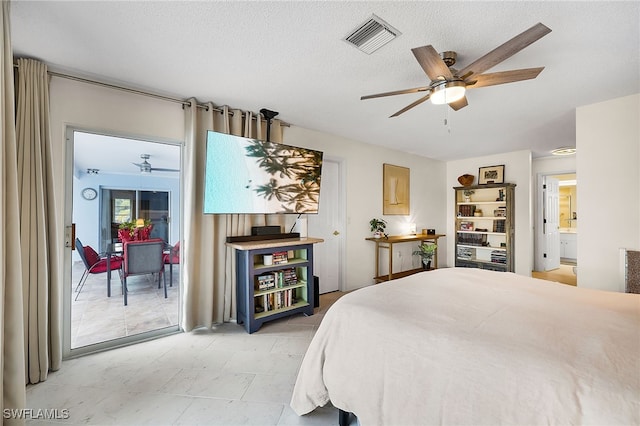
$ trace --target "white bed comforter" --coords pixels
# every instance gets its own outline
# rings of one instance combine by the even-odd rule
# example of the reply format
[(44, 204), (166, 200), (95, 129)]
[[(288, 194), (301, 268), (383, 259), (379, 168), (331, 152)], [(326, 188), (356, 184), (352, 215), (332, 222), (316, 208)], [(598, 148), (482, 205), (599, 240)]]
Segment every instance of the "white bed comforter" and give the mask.
[(463, 268), (448, 268), (418, 274), (405, 278), (361, 289), (344, 296), (329, 309), (304, 358), (292, 396), (291, 407), (301, 416), (331, 401), (334, 406), (356, 414), (362, 425), (494, 425), (498, 424), (521, 425), (559, 424), (640, 425), (640, 295), (588, 290), (507, 273)]

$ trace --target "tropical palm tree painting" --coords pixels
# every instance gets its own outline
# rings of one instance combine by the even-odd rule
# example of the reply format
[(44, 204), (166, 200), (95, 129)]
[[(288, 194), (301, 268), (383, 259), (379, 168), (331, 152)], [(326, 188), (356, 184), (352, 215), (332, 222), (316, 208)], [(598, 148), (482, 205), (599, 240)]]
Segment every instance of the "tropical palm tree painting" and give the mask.
[(262, 141), (212, 132), (209, 132), (207, 147), (207, 158), (205, 178), (205, 213), (317, 213), (320, 192), (321, 171), (323, 152), (276, 143)]

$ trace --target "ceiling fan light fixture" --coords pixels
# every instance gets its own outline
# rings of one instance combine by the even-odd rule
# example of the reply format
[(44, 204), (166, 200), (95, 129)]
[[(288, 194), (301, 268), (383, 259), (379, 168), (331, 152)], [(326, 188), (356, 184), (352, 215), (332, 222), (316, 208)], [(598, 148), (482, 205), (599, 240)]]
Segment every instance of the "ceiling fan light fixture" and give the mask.
[(466, 91), (464, 82), (460, 80), (452, 80), (454, 81), (449, 81), (439, 84), (432, 88), (430, 99), (433, 104), (439, 105), (452, 103), (464, 97)]

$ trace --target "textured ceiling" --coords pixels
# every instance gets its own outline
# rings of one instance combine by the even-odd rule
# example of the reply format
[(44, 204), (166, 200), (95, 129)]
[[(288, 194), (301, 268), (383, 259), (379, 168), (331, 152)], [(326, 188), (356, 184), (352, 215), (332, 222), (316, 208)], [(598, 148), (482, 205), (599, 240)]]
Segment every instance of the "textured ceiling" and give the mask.
[[(280, 112), (279, 118), (296, 125), (442, 160), (450, 160), (524, 149), (532, 150), (534, 157), (548, 155), (552, 148), (575, 145), (575, 111), (577, 107), (640, 92), (640, 2), (519, 2), (415, 2), (381, 1), (336, 2), (146, 1), (109, 2), (93, 1), (14, 1), (11, 6), (12, 42), (15, 56), (29, 56), (45, 61), (51, 69), (182, 98), (190, 97), (252, 111), (268, 108)], [(360, 101), (362, 95), (423, 86), (429, 81), (409, 49), (431, 43), (438, 51), (451, 50), (458, 52), (457, 68), (461, 68), (538, 22), (547, 25), (553, 32), (495, 67), (491, 71), (546, 66), (536, 80), (475, 89), (468, 92), (469, 106), (456, 112), (427, 102), (394, 119), (388, 116), (422, 96), (415, 94)], [(371, 55), (364, 54), (341, 39), (374, 13), (402, 32), (401, 36)]]

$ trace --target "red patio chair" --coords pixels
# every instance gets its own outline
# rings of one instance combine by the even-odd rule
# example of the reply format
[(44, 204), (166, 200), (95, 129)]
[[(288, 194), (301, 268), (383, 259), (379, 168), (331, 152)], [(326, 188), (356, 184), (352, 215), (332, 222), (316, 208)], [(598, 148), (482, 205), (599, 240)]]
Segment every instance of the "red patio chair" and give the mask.
[[(77, 294), (74, 300), (77, 300), (81, 291), (85, 284), (87, 279), (90, 274), (99, 274), (114, 270), (118, 270), (121, 279), (122, 281), (122, 274), (121, 267), (123, 260), (122, 256), (112, 255), (108, 258), (104, 256), (100, 256), (91, 246), (83, 246), (79, 238), (76, 238), (76, 248), (85, 266), (85, 270), (75, 290)], [(107, 282), (107, 286), (109, 286), (110, 282)], [(108, 290), (108, 295), (110, 292), (108, 288)]]

